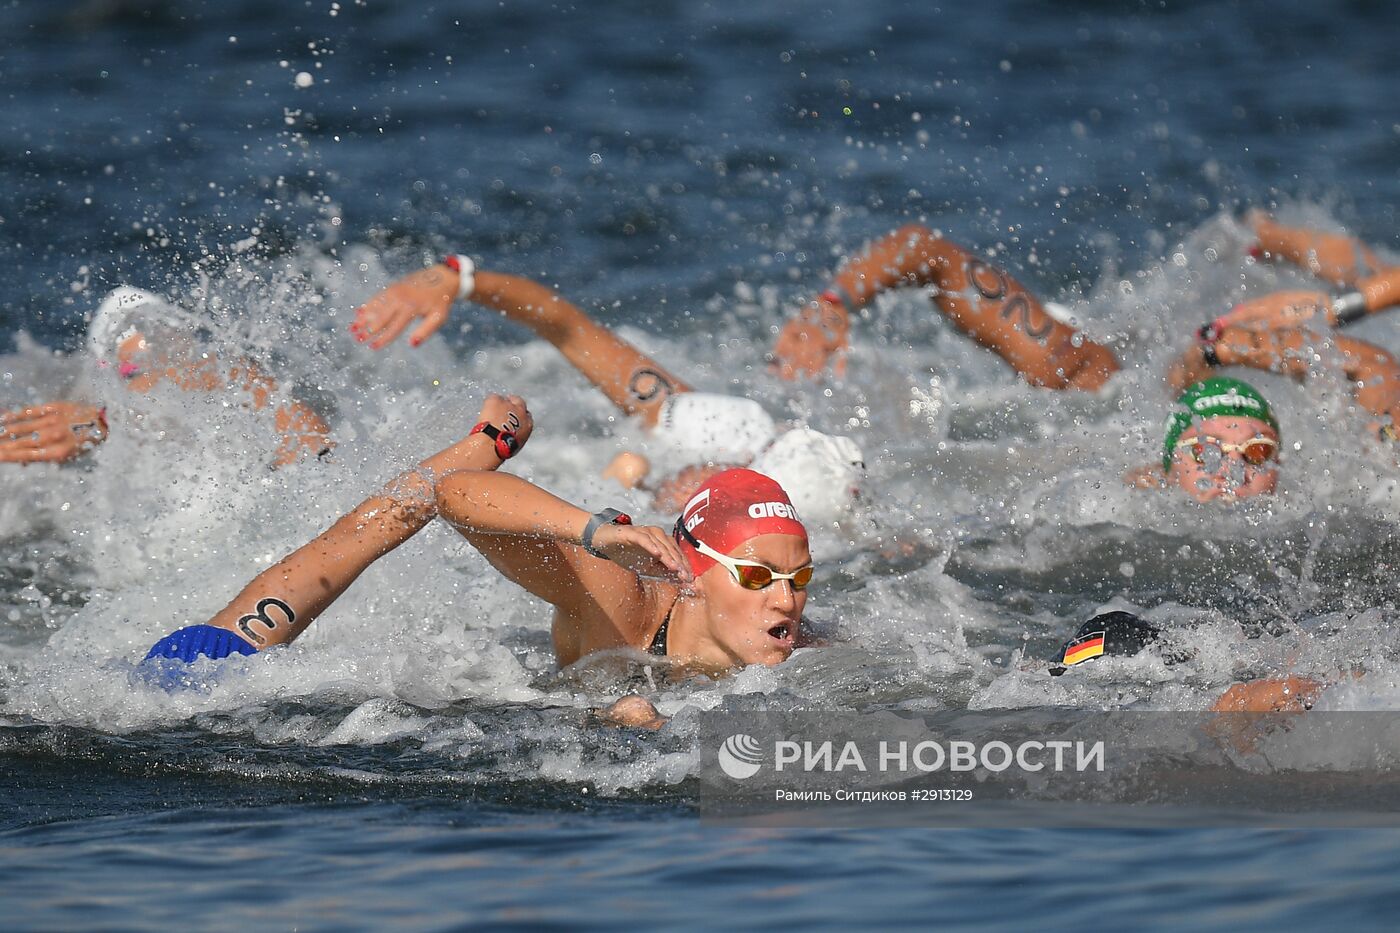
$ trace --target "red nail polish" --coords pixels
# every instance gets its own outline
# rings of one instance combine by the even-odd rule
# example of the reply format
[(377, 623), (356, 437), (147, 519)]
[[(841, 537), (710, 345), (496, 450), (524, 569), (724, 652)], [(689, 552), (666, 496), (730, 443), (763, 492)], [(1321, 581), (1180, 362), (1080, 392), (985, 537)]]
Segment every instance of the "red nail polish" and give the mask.
[(420, 338), (410, 338), (410, 346), (417, 347), (422, 342)]

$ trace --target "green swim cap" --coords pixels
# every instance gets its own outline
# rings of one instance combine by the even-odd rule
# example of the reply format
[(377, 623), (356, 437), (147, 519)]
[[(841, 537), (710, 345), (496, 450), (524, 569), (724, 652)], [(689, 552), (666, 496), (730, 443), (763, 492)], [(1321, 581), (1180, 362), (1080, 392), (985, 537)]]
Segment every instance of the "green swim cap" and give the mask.
[(1164, 471), (1170, 472), (1176, 442), (1195, 420), (1224, 415), (1251, 417), (1265, 422), (1280, 434), (1278, 424), (1266, 400), (1255, 388), (1241, 380), (1227, 377), (1215, 377), (1193, 384), (1176, 401), (1181, 408), (1168, 417), (1163, 455)]

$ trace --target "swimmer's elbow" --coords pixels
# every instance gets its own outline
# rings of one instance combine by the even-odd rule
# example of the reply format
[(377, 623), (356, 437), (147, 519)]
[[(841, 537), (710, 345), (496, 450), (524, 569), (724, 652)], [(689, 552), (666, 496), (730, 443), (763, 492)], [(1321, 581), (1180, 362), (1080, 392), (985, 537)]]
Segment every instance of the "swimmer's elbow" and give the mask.
[(438, 515), (459, 530), (471, 527), (476, 488), (479, 475), (473, 471), (458, 471), (440, 477), (435, 481), (433, 492)]

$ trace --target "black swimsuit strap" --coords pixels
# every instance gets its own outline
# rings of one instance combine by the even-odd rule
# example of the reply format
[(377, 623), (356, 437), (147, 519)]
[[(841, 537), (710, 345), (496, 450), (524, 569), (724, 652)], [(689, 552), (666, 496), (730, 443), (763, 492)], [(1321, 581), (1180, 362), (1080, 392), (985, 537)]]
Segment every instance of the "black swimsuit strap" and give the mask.
[(672, 613), (679, 600), (679, 595), (666, 613), (662, 623), (648, 648), (648, 653), (655, 656), (665, 657), (668, 653), (668, 631)]

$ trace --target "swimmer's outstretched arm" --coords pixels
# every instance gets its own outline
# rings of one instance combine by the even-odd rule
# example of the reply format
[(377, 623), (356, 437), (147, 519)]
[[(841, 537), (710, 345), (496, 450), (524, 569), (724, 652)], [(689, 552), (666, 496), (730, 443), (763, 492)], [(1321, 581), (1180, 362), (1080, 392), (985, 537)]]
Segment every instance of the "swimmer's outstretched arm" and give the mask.
[(55, 401), (49, 403), (0, 413), (0, 463), (67, 462), (103, 442), (109, 432), (104, 408), (76, 401)]
[(1348, 237), (1276, 224), (1266, 214), (1258, 213), (1251, 218), (1260, 240), (1255, 252), (1262, 256), (1276, 256), (1292, 261), (1319, 276), (1352, 290), (1336, 298), (1322, 290), (1291, 290), (1273, 293), (1241, 303), (1205, 327), (1217, 331), (1230, 327), (1251, 327), (1257, 329), (1282, 329), (1305, 325), (1316, 326), (1322, 322), (1334, 327), (1342, 326), (1400, 304), (1400, 266), (1387, 266), (1361, 242)]
[(599, 324), (553, 289), (524, 277), (477, 271), (471, 300), (499, 311), (511, 320), (526, 326), (558, 348), (569, 362), (627, 415), (639, 415), (648, 426), (655, 424), (664, 403), (671, 395), (691, 391), (690, 386), (607, 328)]
[(1400, 267), (1394, 267), (1360, 280), (1355, 291), (1335, 297), (1318, 290), (1294, 290), (1272, 293), (1241, 303), (1206, 326), (1207, 330), (1219, 331), (1227, 327), (1250, 327), (1256, 329), (1281, 329), (1306, 325), (1315, 327), (1320, 322), (1333, 327), (1340, 327), (1400, 304)]
[(798, 374), (819, 372), (834, 353), (845, 348), (850, 325), (849, 313), (885, 290), (912, 285), (934, 285), (939, 290), (934, 300), (953, 323), (979, 343), (995, 351), (1032, 385), (1054, 388), (1098, 389), (1119, 366), (1110, 351), (1049, 316), (1034, 295), (996, 266), (920, 225), (908, 225), (870, 244), (863, 254), (845, 264), (833, 278), (832, 287), (785, 327), (774, 348), (780, 374), (790, 378)]
[[(658, 363), (598, 323), (551, 288), (523, 277), (473, 270), (469, 300), (498, 311), (552, 343), (591, 382), (627, 415), (639, 414), (647, 425), (654, 425), (664, 402), (673, 394), (690, 391), (690, 387)], [(441, 264), (411, 274), (390, 285), (358, 309), (352, 333), (376, 350), (388, 345), (415, 321), (422, 321), (409, 338), (415, 347), (444, 324), (463, 279), (459, 271)]]
[(1342, 286), (1353, 286), (1389, 268), (1367, 245), (1354, 238), (1301, 227), (1291, 227), (1278, 224), (1264, 212), (1255, 212), (1248, 218), (1258, 238), (1257, 253), (1264, 256), (1281, 258), (1300, 266), (1317, 276)]
[[(275, 466), (287, 466), (303, 455), (314, 457), (327, 453), (334, 447), (329, 426), (311, 407), (294, 398), (288, 398), (274, 408), (275, 427), (282, 439), (276, 450)], [(241, 365), (230, 370), (229, 379), (250, 397), (254, 411), (263, 411), (271, 405), (278, 390), (278, 382), (245, 360)]]
[(1212, 350), (1218, 366), (1237, 366), (1283, 373), (1302, 380), (1307, 374), (1311, 363), (1318, 361), (1315, 349), (1325, 339), (1336, 349), (1341, 369), (1352, 383), (1357, 403), (1386, 423), (1400, 428), (1400, 363), (1388, 352), (1367, 342), (1333, 333), (1324, 336), (1302, 328), (1263, 331), (1241, 328), (1226, 328), (1213, 343), (1193, 346), (1170, 368), (1168, 380), (1176, 391), (1209, 377), (1214, 368), (1206, 360), (1207, 349)]
[[(484, 433), (476, 433), (423, 461), (417, 469), (398, 476), (382, 493), (370, 497), (313, 540), (257, 576), (232, 602), (209, 621), (208, 625), (227, 630), (260, 650), (292, 641), (374, 562), (413, 536), (437, 514), (433, 486), (436, 477), (455, 471), (493, 471), (501, 464), (494, 441)], [(492, 395), (485, 402), (477, 419), (501, 427), (514, 425), (518, 446), (527, 441), (533, 424), (522, 399)]]

